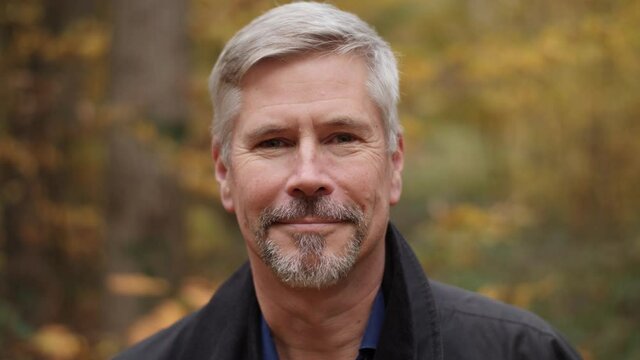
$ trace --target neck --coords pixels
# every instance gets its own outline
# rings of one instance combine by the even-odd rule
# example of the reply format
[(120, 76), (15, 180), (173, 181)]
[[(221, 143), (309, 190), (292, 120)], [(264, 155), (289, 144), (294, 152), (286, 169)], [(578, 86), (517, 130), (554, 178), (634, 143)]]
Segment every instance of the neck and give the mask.
[(384, 268), (384, 241), (378, 241), (374, 249), (368, 254), (361, 257), (348, 276), (336, 285), (321, 289), (310, 289), (292, 288), (282, 283), (256, 255), (250, 257), (256, 294), (263, 315), (270, 328), (281, 360), (300, 359), (354, 359), (358, 351), (375, 297), (381, 285)]

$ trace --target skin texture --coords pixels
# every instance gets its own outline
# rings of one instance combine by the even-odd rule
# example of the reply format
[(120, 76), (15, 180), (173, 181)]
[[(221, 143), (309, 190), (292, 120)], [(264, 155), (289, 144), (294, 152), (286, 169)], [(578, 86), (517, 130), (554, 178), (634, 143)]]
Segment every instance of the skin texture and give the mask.
[[(271, 329), (281, 359), (351, 359), (355, 358), (373, 300), (381, 282), (384, 265), (384, 236), (389, 216), (389, 207), (398, 201), (401, 193), (401, 175), (403, 160), (403, 145), (400, 137), (398, 150), (391, 154), (387, 151), (384, 128), (377, 108), (368, 95), (366, 84), (368, 74), (364, 61), (354, 55), (305, 55), (261, 61), (246, 74), (241, 85), (243, 102), (234, 126), (229, 163), (225, 164), (220, 157), (219, 148), (213, 147), (213, 153), (223, 206), (228, 211), (235, 213), (247, 247), (259, 303), (264, 316)], [(266, 208), (280, 206), (300, 197), (329, 197), (332, 201), (357, 207), (363, 214), (367, 229), (355, 264), (344, 278), (337, 283), (318, 288), (298, 287), (283, 283), (262, 260), (255, 234), (261, 212)], [(337, 255), (344, 254), (347, 243), (356, 230), (354, 224), (307, 216), (269, 226), (268, 236), (284, 254), (295, 254), (298, 250), (294, 234), (313, 233), (323, 236), (326, 241), (323, 251)]]

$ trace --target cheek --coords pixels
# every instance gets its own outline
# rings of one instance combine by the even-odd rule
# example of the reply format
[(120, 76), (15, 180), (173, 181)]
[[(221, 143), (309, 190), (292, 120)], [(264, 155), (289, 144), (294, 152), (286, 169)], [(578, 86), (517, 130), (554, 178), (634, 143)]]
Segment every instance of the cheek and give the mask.
[(282, 179), (274, 176), (275, 172), (270, 172), (266, 170), (250, 171), (241, 171), (244, 169), (240, 169), (235, 174), (237, 180), (234, 192), (234, 204), (238, 215), (242, 215), (243, 219), (238, 219), (245, 222), (249, 221), (253, 218), (258, 216), (261, 211), (266, 207), (272, 205), (282, 188)]
[(366, 213), (371, 213), (374, 208), (378, 207), (380, 203), (384, 201), (385, 195), (388, 191), (388, 181), (386, 181), (388, 175), (382, 167), (371, 166), (367, 163), (359, 165), (353, 164), (341, 170), (344, 176), (343, 188), (346, 196), (360, 205)]
[(252, 238), (257, 227), (258, 219), (262, 210), (269, 205), (265, 192), (261, 190), (258, 184), (249, 183), (237, 189), (234, 201), (234, 205), (236, 209), (236, 217), (241, 231), (246, 240)]

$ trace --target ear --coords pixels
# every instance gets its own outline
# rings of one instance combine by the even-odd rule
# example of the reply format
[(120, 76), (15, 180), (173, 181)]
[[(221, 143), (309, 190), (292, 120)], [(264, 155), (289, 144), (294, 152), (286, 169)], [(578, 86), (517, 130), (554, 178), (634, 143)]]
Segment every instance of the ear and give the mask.
[(397, 204), (400, 199), (401, 194), (402, 190), (402, 174), (404, 158), (404, 146), (403, 137), (400, 133), (398, 137), (396, 150), (394, 152), (391, 156), (391, 167), (392, 165), (391, 173), (390, 193), (389, 200), (391, 206)]
[(215, 176), (219, 185), (220, 197), (222, 204), (226, 211), (233, 213), (235, 209), (234, 209), (231, 185), (231, 174), (228, 166), (221, 155), (221, 147), (219, 143), (212, 143), (211, 152), (215, 170)]

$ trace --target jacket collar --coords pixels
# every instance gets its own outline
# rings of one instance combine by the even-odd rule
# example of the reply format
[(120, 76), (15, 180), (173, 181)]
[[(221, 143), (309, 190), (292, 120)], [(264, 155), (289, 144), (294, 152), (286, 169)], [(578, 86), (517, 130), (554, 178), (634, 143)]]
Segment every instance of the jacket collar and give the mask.
[[(431, 289), (422, 268), (411, 249), (395, 227), (389, 223), (386, 235), (386, 259), (382, 285), (386, 306), (386, 314), (375, 358), (380, 359), (401, 360), (441, 360), (443, 356), (442, 345), (435, 302)], [(184, 346), (178, 358), (201, 359), (232, 360), (246, 359), (257, 360), (261, 358), (260, 339), (260, 312), (256, 297), (249, 265), (245, 264), (221, 287), (209, 303), (195, 315), (195, 323), (186, 336)]]
[(386, 257), (385, 268), (382, 286), (387, 300), (387, 311), (378, 349), (376, 353), (376, 359), (418, 359), (439, 360), (443, 358), (442, 343), (435, 301), (430, 286), (422, 268), (411, 249), (394, 225), (389, 224), (386, 235)]

